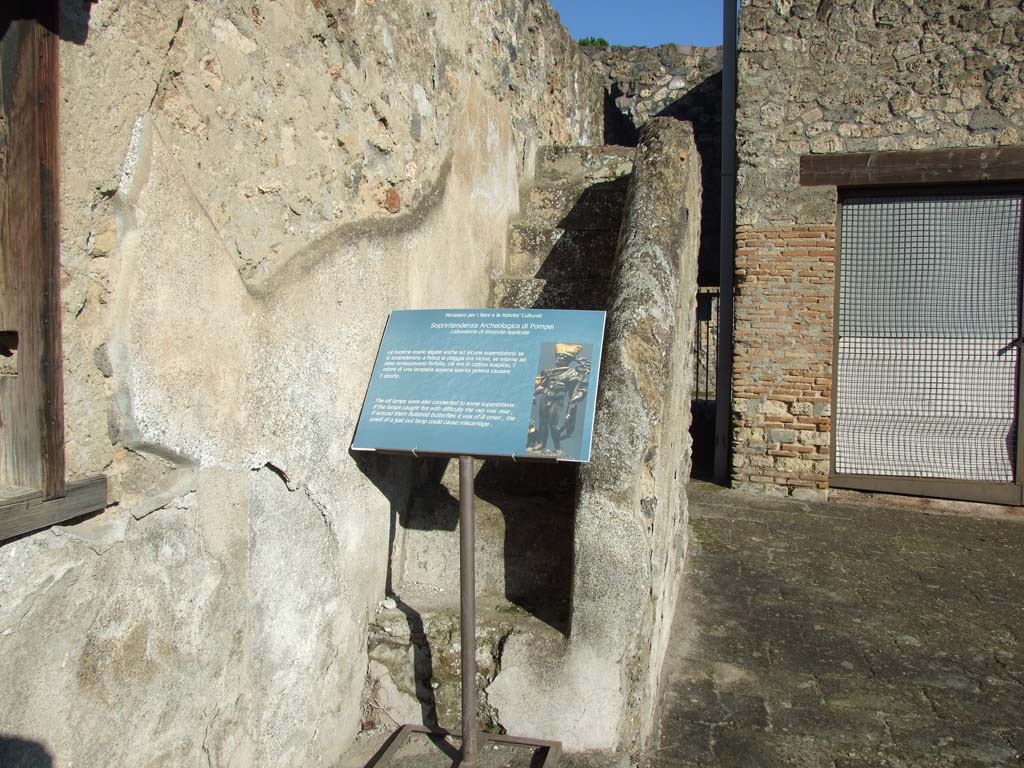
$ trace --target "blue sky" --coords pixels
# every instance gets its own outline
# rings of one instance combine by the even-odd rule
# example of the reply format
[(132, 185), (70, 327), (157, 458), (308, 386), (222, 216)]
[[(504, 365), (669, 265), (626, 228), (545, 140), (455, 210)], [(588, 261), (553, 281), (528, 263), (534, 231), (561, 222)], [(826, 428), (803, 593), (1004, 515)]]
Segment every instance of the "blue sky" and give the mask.
[(722, 3), (716, 0), (583, 0), (549, 0), (574, 38), (591, 37), (604, 37), (610, 44), (651, 46), (666, 43), (701, 45), (720, 45), (722, 40)]

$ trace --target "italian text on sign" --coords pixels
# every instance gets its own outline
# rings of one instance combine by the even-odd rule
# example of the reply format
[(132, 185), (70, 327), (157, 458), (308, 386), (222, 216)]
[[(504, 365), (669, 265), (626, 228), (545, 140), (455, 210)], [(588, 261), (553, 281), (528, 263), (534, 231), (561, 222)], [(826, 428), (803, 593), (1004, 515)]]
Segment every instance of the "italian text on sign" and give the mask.
[(525, 309), (458, 309), (392, 311), (377, 357), (353, 442), (353, 450), (376, 450), (483, 456), (526, 457), (579, 462), (589, 461), (605, 318), (605, 312)]

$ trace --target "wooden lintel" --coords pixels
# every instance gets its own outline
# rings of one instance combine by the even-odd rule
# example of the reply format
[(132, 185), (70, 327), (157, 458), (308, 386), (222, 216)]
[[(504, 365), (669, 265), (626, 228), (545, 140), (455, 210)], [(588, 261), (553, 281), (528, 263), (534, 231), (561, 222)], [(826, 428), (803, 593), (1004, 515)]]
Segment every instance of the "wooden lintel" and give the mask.
[(107, 476), (98, 476), (67, 484), (65, 497), (47, 500), (42, 491), (36, 491), (12, 498), (7, 498), (0, 506), (0, 542), (18, 536), (104, 509), (107, 503)]
[(1024, 182), (1024, 145), (987, 148), (962, 148), (933, 150), (804, 155), (800, 158), (800, 185), (850, 187), (923, 184), (948, 184), (990, 182)]

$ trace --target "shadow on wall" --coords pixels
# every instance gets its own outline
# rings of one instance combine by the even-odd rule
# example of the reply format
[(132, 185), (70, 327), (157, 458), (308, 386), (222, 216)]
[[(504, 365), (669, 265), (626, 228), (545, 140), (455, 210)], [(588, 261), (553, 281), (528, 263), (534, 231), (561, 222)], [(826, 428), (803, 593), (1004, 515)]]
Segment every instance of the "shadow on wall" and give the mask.
[[(477, 474), (475, 488), (480, 504), (491, 504), (503, 517), (504, 537), (505, 599), (561, 632), (568, 635), (572, 555), (573, 494), (576, 465), (519, 464), (501, 461), (486, 461)], [(417, 458), (350, 451), (350, 455), (366, 478), (388, 499), (390, 509), (389, 536), (385, 592), (405, 619), (411, 640), (414, 685), (423, 725), (438, 729), (441, 724), (435, 688), (435, 655), (422, 614), (405, 600), (395, 571), (396, 539), (400, 530), (456, 531), (459, 523), (459, 501), (444, 481), (450, 458)], [(478, 534), (491, 516), (478, 513)]]
[[(576, 497), (580, 464), (488, 461), (476, 477), (477, 496), (501, 511), (504, 523), (504, 555), (505, 599), (569, 638), (572, 627), (572, 584)], [(628, 177), (591, 183), (556, 224), (560, 233), (534, 275), (545, 283), (537, 296), (510, 297), (516, 305), (540, 309), (573, 309), (606, 310), (619, 233), (629, 181)], [(622, 114), (618, 116), (636, 132)]]
[(605, 92), (604, 105), (604, 144), (631, 147), (637, 146), (639, 135), (639, 130), (627, 116), (623, 114), (617, 105), (617, 100), (624, 95), (617, 83), (613, 83), (609, 90)]
[(720, 213), (721, 195), (721, 107), (722, 73), (718, 72), (697, 85), (681, 98), (662, 109), (657, 116), (668, 117), (690, 122), (693, 126), (695, 143), (701, 159), (701, 173), (702, 191), (700, 248), (698, 260), (698, 285), (718, 285), (721, 231)]
[(38, 0), (5, 0), (4, 7), (0, 9), (0, 39), (4, 36), (14, 21), (35, 19), (52, 32), (57, 34), (62, 40), (80, 45), (85, 45), (88, 34), (91, 4), (97, 0), (60, 0), (57, 4), (57, 15), (52, 14), (54, 3), (43, 3)]
[(535, 276), (545, 281), (544, 287), (530, 306), (539, 309), (608, 310), (608, 298), (619, 232), (628, 186), (628, 176), (618, 179), (593, 183), (584, 190), (572, 208), (556, 225), (563, 232), (538, 269)]
[[(702, 203), (701, 238), (699, 257), (698, 284), (703, 286), (718, 285), (719, 275), (721, 167), (721, 105), (722, 73), (717, 72), (695, 86), (680, 98), (661, 109), (655, 116), (672, 118), (692, 123), (696, 147), (701, 158)], [(635, 148), (640, 130), (616, 104), (617, 99), (624, 95), (616, 83), (605, 94), (604, 122), (606, 143)]]
[[(474, 488), (478, 501), (491, 506), (500, 513), (503, 528), (504, 599), (566, 635), (569, 631), (569, 606), (571, 586), (573, 496), (576, 468), (573, 464), (556, 465), (488, 460), (477, 473)], [(390, 547), (393, 555), (396, 529), (456, 532), (460, 519), (459, 498), (442, 482), (450, 459), (417, 459), (409, 471), (414, 474), (414, 484), (407, 496), (392, 500)], [(416, 649), (415, 666), (422, 701), (432, 700), (432, 655), (427, 643)], [(387, 592), (407, 618), (413, 637), (424, 637), (422, 617), (401, 600), (389, 565)], [(487, 537), (486, 527), (493, 521), (479, 502), (477, 508), (478, 557)], [(436, 711), (432, 710), (423, 714), (436, 719)]]
[[(697, 85), (681, 98), (662, 109), (657, 115), (690, 122), (693, 127), (695, 143), (701, 159), (701, 178), (702, 188), (700, 248), (698, 258), (698, 286), (716, 286), (719, 282), (720, 272), (721, 222), (721, 105), (722, 73), (718, 72)], [(691, 421), (692, 457), (691, 477), (711, 480), (714, 472), (715, 434), (715, 400), (692, 399)]]
[(24, 740), (16, 737), (0, 734), (0, 765), (4, 768), (53, 768), (54, 761), (47, 749), (37, 742)]
[(388, 549), (385, 594), (395, 600), (396, 607), (405, 617), (412, 640), (414, 674), (417, 698), (420, 702), (422, 723), (431, 728), (438, 728), (439, 724), (435, 697), (433, 691), (433, 659), (421, 614), (397, 596), (393, 578), (393, 559), (398, 525), (406, 525), (412, 498), (423, 487), (440, 487), (440, 480), (443, 475), (445, 462), (435, 459), (421, 459), (350, 450), (350, 455), (360, 470), (388, 500), (390, 509)]
[(568, 463), (555, 464), (488, 460), (476, 476), (475, 489), (478, 497), (491, 504), (500, 511), (504, 522), (504, 592), (506, 600), (566, 636), (570, 633), (572, 564), (575, 488), (579, 465)]

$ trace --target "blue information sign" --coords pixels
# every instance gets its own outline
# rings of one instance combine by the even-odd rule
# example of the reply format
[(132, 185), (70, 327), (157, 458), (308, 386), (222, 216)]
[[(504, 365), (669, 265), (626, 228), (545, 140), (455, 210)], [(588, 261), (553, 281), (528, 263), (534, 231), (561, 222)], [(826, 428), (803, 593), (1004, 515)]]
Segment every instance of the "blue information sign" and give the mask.
[(354, 450), (379, 450), (479, 456), (524, 457), (580, 462), (589, 461), (605, 319), (605, 312), (525, 309), (395, 310), (390, 316), (376, 360), (352, 445)]

